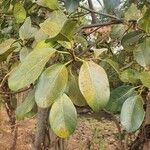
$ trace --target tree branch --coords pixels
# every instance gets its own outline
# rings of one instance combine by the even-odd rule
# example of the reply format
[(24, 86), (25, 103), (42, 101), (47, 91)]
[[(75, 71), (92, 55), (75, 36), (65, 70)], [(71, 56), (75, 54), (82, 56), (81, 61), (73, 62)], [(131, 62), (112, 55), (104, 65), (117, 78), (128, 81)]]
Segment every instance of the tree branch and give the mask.
[(93, 10), (91, 11), (90, 11), (92, 20), (92, 24), (96, 23), (96, 14), (94, 13), (94, 9), (93, 5), (92, 0), (88, 0), (88, 2), (90, 10)]

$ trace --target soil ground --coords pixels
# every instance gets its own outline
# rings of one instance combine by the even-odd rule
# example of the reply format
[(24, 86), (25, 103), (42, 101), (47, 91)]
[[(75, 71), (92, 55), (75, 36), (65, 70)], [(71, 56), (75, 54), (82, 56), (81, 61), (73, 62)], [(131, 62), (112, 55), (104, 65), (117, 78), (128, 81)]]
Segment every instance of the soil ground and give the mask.
[[(98, 120), (93, 118), (93, 116), (89, 115), (80, 115), (78, 118), (78, 124), (76, 130), (72, 136), (66, 141), (66, 150), (115, 150), (117, 149), (118, 141), (118, 132), (115, 123), (108, 118), (106, 117), (100, 117), (99, 122)], [(30, 119), (26, 119), (22, 121), (18, 122), (18, 134), (16, 150), (32, 150), (32, 144), (34, 137), (35, 126), (36, 122), (34, 117)], [(0, 150), (9, 150), (12, 145), (13, 141), (13, 136), (11, 133), (10, 125), (8, 119), (7, 115), (5, 111), (2, 111), (0, 115), (0, 120), (1, 118), (0, 125)]]

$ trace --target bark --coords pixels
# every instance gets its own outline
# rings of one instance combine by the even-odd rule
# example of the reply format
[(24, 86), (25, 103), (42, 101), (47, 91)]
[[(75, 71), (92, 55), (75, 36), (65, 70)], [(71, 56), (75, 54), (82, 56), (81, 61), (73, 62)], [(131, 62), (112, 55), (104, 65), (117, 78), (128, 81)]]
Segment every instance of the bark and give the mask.
[[(93, 12), (91, 12), (92, 24), (95, 24), (96, 22), (96, 14)], [(92, 0), (88, 0), (89, 7), (91, 10), (95, 10), (94, 9), (93, 5)]]
[(41, 150), (44, 146), (45, 139), (47, 126), (48, 119), (48, 115), (49, 109), (47, 108), (38, 108), (37, 120), (36, 131), (35, 135), (34, 148), (36, 150)]

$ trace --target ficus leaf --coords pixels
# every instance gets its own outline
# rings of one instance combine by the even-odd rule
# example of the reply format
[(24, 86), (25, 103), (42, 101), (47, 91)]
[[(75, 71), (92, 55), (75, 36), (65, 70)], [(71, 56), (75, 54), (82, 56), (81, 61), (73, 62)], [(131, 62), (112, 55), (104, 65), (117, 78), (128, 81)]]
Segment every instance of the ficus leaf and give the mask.
[(21, 23), (25, 20), (26, 16), (26, 12), (22, 4), (20, 3), (16, 3), (14, 6), (14, 8), (13, 13), (17, 23)]
[(49, 119), (50, 123), (52, 129), (56, 135), (62, 138), (66, 138), (70, 136), (74, 131), (76, 127), (77, 121), (77, 113), (75, 108), (72, 102), (69, 97), (65, 94), (62, 95), (62, 96), (58, 98), (52, 106), (51, 110), (50, 111)]
[(129, 132), (133, 132), (137, 130), (141, 125), (144, 119), (145, 113), (143, 107), (143, 101), (141, 96), (134, 95), (134, 96), (128, 98), (124, 103), (122, 107), (121, 113), (120, 117), (121, 123), (128, 133)]
[(35, 99), (38, 106), (44, 108), (49, 107), (56, 99), (62, 95), (65, 90), (67, 84), (68, 78), (68, 73), (66, 68), (65, 65), (61, 64), (55, 64), (46, 69), (42, 74), (38, 82), (38, 83), (35, 94)]
[(146, 72), (144, 72), (140, 73), (140, 79), (143, 85), (149, 88), (150, 88), (150, 71)]
[(99, 111), (103, 108), (105, 107), (109, 100), (110, 94), (109, 84), (107, 76), (105, 70), (100, 66), (91, 61), (92, 62), (84, 62), (82, 66), (81, 67), (79, 75), (79, 85), (81, 93), (82, 93), (86, 100), (89, 106), (95, 111)]
[(58, 35), (62, 29), (67, 19), (64, 13), (58, 10), (59, 11), (55, 11), (51, 12), (49, 18), (44, 21), (44, 22), (40, 24), (41, 30), (42, 30), (48, 35), (49, 35), (50, 38), (52, 38)]
[(22, 103), (17, 107), (16, 112), (16, 116), (17, 120), (21, 120), (24, 119), (24, 118), (26, 115), (27, 114), (31, 111), (35, 104), (35, 97), (34, 99), (35, 90), (33, 90), (29, 92), (27, 96), (23, 102), (24, 103)]
[(42, 71), (46, 63), (55, 51), (55, 49), (51, 48), (44, 48), (42, 49), (36, 49), (31, 52), (18, 67), (10, 76), (8, 80), (8, 84), (10, 89), (14, 91), (16, 91), (24, 87), (28, 86), (32, 83), (38, 78)]

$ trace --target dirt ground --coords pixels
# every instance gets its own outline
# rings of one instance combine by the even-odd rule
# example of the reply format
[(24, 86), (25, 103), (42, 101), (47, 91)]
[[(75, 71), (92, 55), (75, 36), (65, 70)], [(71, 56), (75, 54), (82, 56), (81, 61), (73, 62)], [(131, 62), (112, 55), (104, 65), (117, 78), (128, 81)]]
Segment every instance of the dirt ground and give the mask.
[[(117, 148), (118, 138), (117, 140), (118, 135), (116, 126), (114, 122), (108, 119), (104, 119), (104, 117), (100, 117), (100, 122), (96, 119), (89, 115), (79, 116), (78, 119), (78, 124), (75, 132), (68, 140), (67, 138), (66, 150), (116, 150)], [(31, 118), (33, 119), (26, 119), (22, 121), (18, 122), (18, 136), (16, 149), (19, 150), (32, 150), (32, 143), (34, 138), (35, 124), (35, 118)], [(11, 134), (10, 125), (8, 121), (8, 118), (5, 111), (2, 111), (0, 118), (1, 119), (0, 124), (0, 150), (10, 150), (10, 148), (13, 142), (13, 135)]]

